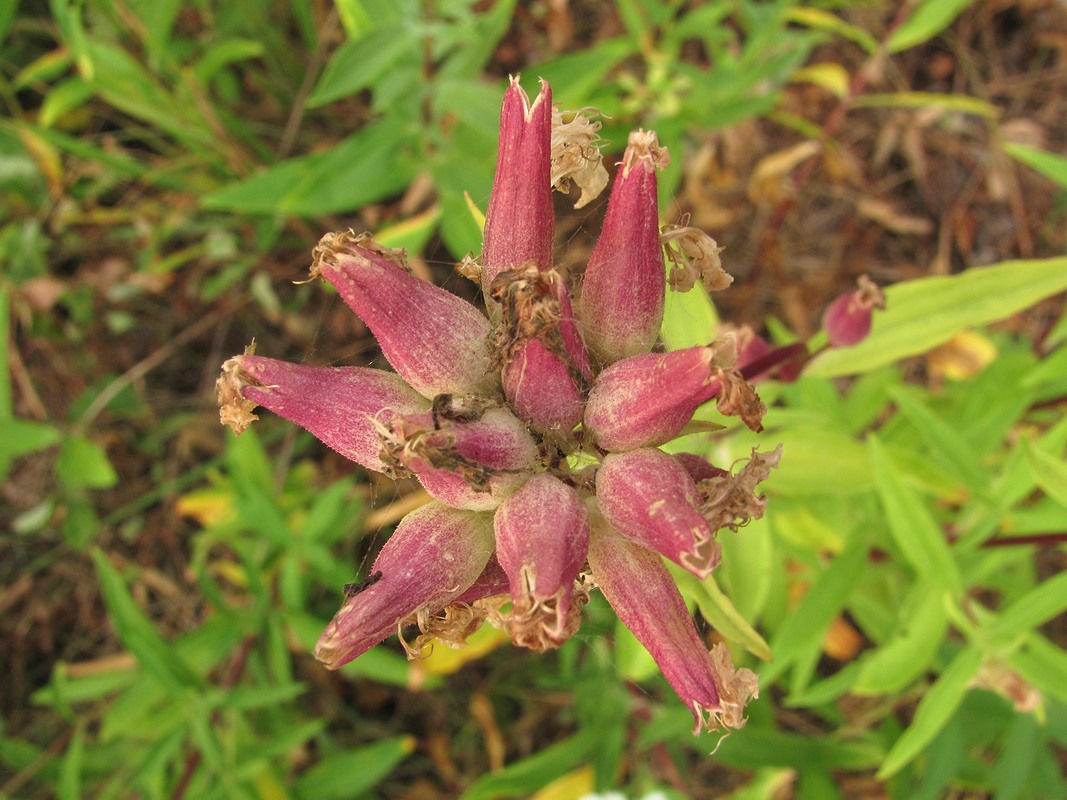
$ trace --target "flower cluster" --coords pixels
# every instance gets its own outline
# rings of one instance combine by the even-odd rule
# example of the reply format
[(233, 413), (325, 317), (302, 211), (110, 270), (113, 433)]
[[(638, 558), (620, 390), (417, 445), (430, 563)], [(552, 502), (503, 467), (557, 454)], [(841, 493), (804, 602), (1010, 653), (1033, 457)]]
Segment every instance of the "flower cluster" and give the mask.
[(342, 666), (406, 625), (420, 632), (405, 648), (416, 655), (434, 640), (457, 646), (486, 619), (506, 629), (515, 643), (537, 650), (559, 647), (577, 631), (588, 592), (596, 587), (657, 661), (668, 681), (696, 716), (697, 728), (740, 727), (746, 701), (758, 692), (752, 672), (734, 668), (722, 643), (709, 652), (662, 557), (705, 579), (721, 560), (717, 532), (762, 516), (767, 501), (755, 489), (777, 463), (780, 451), (756, 453), (733, 473), (694, 454), (672, 455), (658, 448), (688, 431), (696, 408), (710, 401), (758, 431), (765, 408), (742, 372), (752, 347), (735, 333), (679, 352), (656, 352), (668, 284), (681, 291), (700, 282), (711, 290), (729, 286), (714, 240), (688, 227), (659, 230), (656, 174), (669, 160), (653, 132), (632, 133), (611, 191), (604, 225), (575, 296), (553, 266), (553, 191), (578, 187), (584, 205), (608, 183), (596, 146), (596, 125), (582, 113), (565, 116), (553, 108), (547, 83), (532, 103), (515, 80), (503, 100), (497, 171), (486, 216), (482, 257), (465, 259), (459, 271), (480, 282), (488, 313), (408, 272), (404, 254), (348, 232), (325, 235), (314, 252), (313, 274), (331, 283), (376, 337), (393, 371), (357, 367), (317, 368), (246, 354), (227, 360), (218, 386), (223, 421), (239, 432), (248, 426), (257, 404), (291, 420), (355, 463), (392, 476), (414, 475), (434, 500), (406, 516), (383, 547), (366, 580), (346, 588), (346, 600), (320, 639), (314, 654), (330, 668)]

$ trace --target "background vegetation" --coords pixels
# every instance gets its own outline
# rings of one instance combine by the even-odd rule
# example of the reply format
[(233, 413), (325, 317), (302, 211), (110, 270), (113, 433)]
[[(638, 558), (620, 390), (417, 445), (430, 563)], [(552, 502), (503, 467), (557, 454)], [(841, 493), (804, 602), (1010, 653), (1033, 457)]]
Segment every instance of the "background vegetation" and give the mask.
[[(1066, 192), (1067, 7), (1053, 0), (599, 2), (223, 0), (0, 0), (0, 264), (0, 654), (0, 797), (573, 798), (594, 790), (679, 798), (1067, 798), (1067, 460)], [(786, 445), (766, 519), (724, 539), (725, 562), (713, 581), (683, 585), (709, 635), (734, 642), (735, 658), (763, 676), (748, 726), (720, 744), (690, 736), (691, 718), (603, 603), (594, 601), (579, 637), (546, 657), (512, 649), (487, 628), (472, 647), (408, 664), (389, 642), (333, 675), (312, 660), (310, 646), (390, 527), (422, 496), (354, 469), (294, 427), (271, 418), (236, 440), (217, 424), (212, 387), (220, 363), (255, 337), (270, 355), (311, 363), (378, 364), (373, 340), (335, 295), (304, 279), (311, 246), (328, 229), (370, 229), (411, 251), (422, 274), (464, 293), (451, 264), (481, 243), (466, 197), (484, 209), (494, 165), (497, 113), (506, 75), (521, 72), (528, 86), (545, 76), (564, 108), (598, 107), (614, 153), (634, 126), (654, 127), (675, 158), (661, 193), (665, 221), (685, 215), (718, 239), (736, 283), (715, 310), (704, 296), (672, 297), (663, 337), (672, 346), (708, 341), (718, 316), (818, 349), (820, 311), (862, 272), (889, 286), (889, 307), (861, 347), (819, 355), (798, 382), (761, 388), (772, 407), (761, 442)], [(597, 230), (603, 202), (565, 216), (558, 232), (562, 265), (577, 276)], [(725, 463), (749, 450), (753, 437), (735, 429), (685, 443)]]

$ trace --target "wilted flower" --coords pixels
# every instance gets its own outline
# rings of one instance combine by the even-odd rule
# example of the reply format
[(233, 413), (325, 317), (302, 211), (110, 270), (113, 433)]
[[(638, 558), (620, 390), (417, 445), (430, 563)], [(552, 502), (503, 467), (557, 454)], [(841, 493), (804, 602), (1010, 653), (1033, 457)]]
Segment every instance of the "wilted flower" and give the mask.
[(346, 599), (314, 651), (329, 668), (340, 667), (404, 626), (419, 626), (408, 653), (416, 655), (432, 640), (458, 646), (485, 618), (507, 630), (515, 643), (537, 650), (559, 647), (576, 632), (589, 591), (596, 586), (654, 657), (701, 727), (741, 726), (745, 702), (757, 693), (755, 675), (734, 668), (723, 644), (709, 653), (660, 555), (703, 578), (720, 562), (717, 532), (762, 516), (766, 501), (755, 489), (777, 463), (781, 449), (756, 454), (734, 475), (695, 454), (670, 455), (657, 448), (685, 432), (697, 408), (709, 400), (758, 431), (765, 408), (742, 372), (753, 357), (733, 332), (703, 347), (653, 353), (663, 318), (669, 250), (673, 288), (728, 286), (714, 241), (689, 227), (659, 230), (656, 173), (668, 163), (667, 151), (648, 130), (632, 133), (612, 190), (604, 226), (575, 298), (553, 266), (554, 223), (551, 190), (578, 186), (584, 205), (607, 183), (596, 145), (596, 125), (583, 113), (563, 115), (553, 109), (547, 84), (532, 103), (514, 80), (503, 98), (498, 166), (486, 219), (481, 259), (465, 259), (461, 272), (481, 283), (488, 313), (408, 272), (403, 252), (381, 247), (367, 235), (328, 234), (315, 249), (311, 275), (325, 278), (369, 327), (396, 373), (366, 368), (313, 368), (245, 353), (226, 361), (218, 386), (222, 420), (241, 433), (258, 404), (304, 427), (329, 446), (364, 467), (394, 476), (414, 475), (434, 500), (402, 520), (363, 582), (346, 587)]

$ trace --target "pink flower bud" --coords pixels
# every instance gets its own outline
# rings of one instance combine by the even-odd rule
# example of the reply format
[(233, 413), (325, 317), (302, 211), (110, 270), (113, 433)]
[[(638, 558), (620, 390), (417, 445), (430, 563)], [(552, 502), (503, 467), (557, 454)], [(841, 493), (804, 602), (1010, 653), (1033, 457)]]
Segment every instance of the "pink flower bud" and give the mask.
[(565, 363), (539, 340), (532, 340), (525, 343), (503, 370), (502, 377), (505, 396), (517, 415), (542, 431), (569, 432), (581, 421), (584, 409), (580, 391)]
[(581, 419), (583, 411), (581, 373), (577, 365), (571, 363), (571, 351), (587, 369), (588, 363), (573, 317), (569, 316), (564, 327), (564, 306), (569, 315), (571, 311), (562, 282), (554, 270), (540, 271), (535, 263), (529, 262), (518, 268), (500, 271), (490, 287), (490, 296), (501, 304), (493, 345), (502, 362), (505, 397), (519, 416), (543, 432), (569, 433)]
[(342, 666), (383, 640), (414, 615), (436, 612), (449, 604), (475, 582), (486, 566), (494, 548), (491, 515), (449, 508), (439, 503), (430, 503), (406, 516), (383, 547), (371, 570), (371, 578), (348, 599), (326, 628), (315, 649), (315, 656), (332, 670)]
[(507, 496), (516, 490), (528, 479), (536, 464), (538, 451), (524, 423), (503, 407), (487, 407), (477, 399), (440, 396), (431, 411), (417, 414), (395, 415), (377, 426), (383, 442), (382, 460), (394, 474), (413, 473), (431, 496), (449, 506), (480, 511), (493, 510)]
[(698, 510), (700, 499), (695, 482), (684, 466), (671, 456), (655, 448), (646, 448), (624, 453), (613, 453), (606, 456), (596, 474), (596, 493), (602, 515), (616, 531), (638, 543), (662, 554), (702, 579), (706, 577), (719, 563), (722, 549), (714, 539), (714, 531)]
[(659, 556), (619, 535), (595, 509), (590, 509), (591, 536), (588, 558), (599, 587), (620, 619), (650, 653), (672, 687), (694, 715), (696, 722), (695, 733), (720, 727), (738, 728), (746, 724), (743, 711), (749, 697), (758, 697), (757, 677), (747, 669), (734, 669), (726, 646), (719, 644), (709, 653), (696, 628), (681, 595)]
[(867, 337), (871, 329), (872, 313), (874, 308), (885, 309), (885, 299), (880, 289), (866, 276), (862, 276), (858, 281), (858, 289), (835, 299), (824, 312), (823, 326), (828, 333), (830, 344), (837, 347), (847, 347), (856, 345)]
[(548, 473), (542, 473), (532, 478), (518, 491), (503, 501), (494, 515), (498, 560), (509, 578), (513, 607), (507, 624), (514, 643), (537, 650), (559, 647), (577, 630), (580, 623), (580, 603), (572, 603), (575, 579), (585, 562), (589, 537), (585, 505), (576, 491)]
[(630, 357), (612, 364), (597, 377), (590, 392), (583, 423), (600, 447), (615, 452), (662, 444), (675, 438), (691, 419), (697, 407), (718, 393), (721, 387), (715, 347), (695, 347), (666, 353), (645, 354)]
[(590, 258), (583, 282), (580, 305), (586, 343), (594, 358), (605, 366), (626, 357), (650, 352), (658, 337), (664, 314), (666, 271), (659, 233), (656, 170), (666, 167), (669, 161), (666, 149), (660, 147), (654, 133), (640, 131), (632, 133), (612, 190), (602, 231)]
[(336, 233), (324, 236), (316, 250), (312, 276), (320, 275), (336, 287), (345, 301), (373, 332), (387, 360), (416, 391), (428, 398), (444, 393), (465, 394), (491, 394), (499, 391), (488, 344), (490, 324), (484, 315), (468, 302), (411, 274), (404, 268), (402, 251), (384, 249), (365, 236), (356, 237), (349, 233)]
[(481, 279), (484, 293), (488, 298), (494, 278), (503, 270), (515, 268), (528, 261), (534, 261), (541, 271), (552, 268), (554, 228), (554, 212), (551, 194), (551, 137), (552, 113), (551, 88), (542, 81), (540, 92), (532, 104), (514, 77), (504, 97), (501, 115), (497, 167), (485, 221)]
[[(386, 468), (380, 457), (382, 443), (375, 420), (394, 414), (410, 414), (425, 411), (430, 403), (407, 385), (399, 375), (379, 370), (359, 367), (325, 368), (306, 366), (253, 355), (241, 355), (228, 360), (223, 366), (223, 376), (219, 382), (220, 397), (225, 383), (253, 405), (258, 404), (303, 427), (327, 445), (349, 459), (372, 470), (381, 471)], [(234, 424), (234, 429), (241, 432), (244, 428)]]
[(697, 484), (703, 480), (725, 477), (729, 477), (729, 472), (713, 465), (705, 458), (695, 454), (682, 452), (672, 455), (686, 470)]

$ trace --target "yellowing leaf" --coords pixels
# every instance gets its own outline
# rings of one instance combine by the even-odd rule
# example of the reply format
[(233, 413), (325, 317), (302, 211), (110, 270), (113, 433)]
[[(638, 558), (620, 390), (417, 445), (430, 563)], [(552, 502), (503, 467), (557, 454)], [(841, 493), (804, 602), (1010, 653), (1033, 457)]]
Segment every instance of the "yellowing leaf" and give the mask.
[(232, 519), (233, 513), (232, 494), (216, 490), (203, 490), (185, 494), (175, 502), (175, 509), (179, 515), (193, 519), (201, 525), (206, 527), (221, 523)]
[[(427, 658), (411, 663), (413, 679), (420, 683), (424, 676), (441, 676), (451, 674), (458, 671), (466, 664), (479, 659), (490, 652), (510, 642), (510, 638), (505, 632), (488, 625), (484, 625), (469, 638), (465, 647), (453, 649), (438, 643), (434, 644), (430, 654)], [(422, 674), (414, 677), (417, 673)]]
[(828, 62), (809, 65), (795, 70), (790, 77), (791, 82), (808, 82), (825, 89), (840, 99), (848, 93), (851, 80), (847, 71), (840, 64)]
[(954, 380), (967, 380), (972, 378), (994, 360), (997, 354), (996, 345), (988, 338), (974, 331), (962, 331), (943, 344), (931, 350), (928, 356), (928, 366), (931, 375), (936, 378), (948, 378)]
[(775, 204), (789, 197), (792, 191), (792, 187), (789, 181), (789, 175), (799, 164), (821, 152), (822, 146), (819, 142), (808, 140), (765, 156), (756, 164), (748, 184), (748, 196), (755, 203), (766, 203)]
[(593, 771), (591, 766), (586, 765), (551, 782), (532, 796), (532, 800), (576, 800), (594, 791)]

